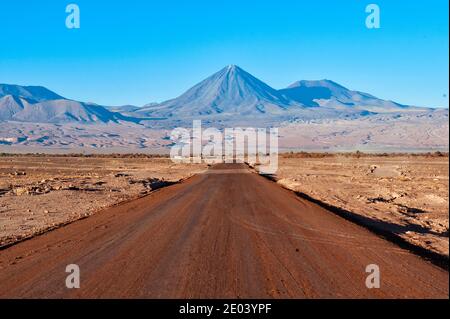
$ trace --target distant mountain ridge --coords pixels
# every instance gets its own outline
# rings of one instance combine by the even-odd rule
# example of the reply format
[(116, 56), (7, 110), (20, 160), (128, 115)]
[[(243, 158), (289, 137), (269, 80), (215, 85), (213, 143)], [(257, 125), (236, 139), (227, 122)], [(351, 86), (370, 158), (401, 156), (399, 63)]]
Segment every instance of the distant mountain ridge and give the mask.
[(106, 106), (69, 100), (41, 86), (25, 86), (0, 84), (0, 121), (11, 121), (57, 123), (76, 122), (93, 124), (125, 121), (142, 123), (147, 126), (164, 125), (164, 121), (178, 124), (197, 118), (206, 120), (210, 123), (239, 121), (244, 123), (256, 121), (271, 124), (300, 119), (355, 118), (373, 114), (430, 110), (400, 104), (392, 101), (384, 100), (363, 92), (350, 90), (339, 84), (330, 80), (308, 81), (304, 80), (298, 81), (286, 88), (278, 90), (263, 82), (236, 65), (229, 65), (194, 86), (178, 97), (161, 103), (150, 103), (141, 107), (131, 105), (117, 106)]
[(125, 121), (130, 120), (125, 116), (116, 112), (109, 111), (105, 107), (91, 103), (85, 103), (67, 99), (43, 87), (35, 86), (24, 86), (0, 84), (0, 121), (15, 121), (24, 122), (59, 123), (76, 122), (85, 123), (103, 123)]
[(392, 111), (410, 108), (411, 107), (394, 102), (380, 99), (370, 94), (358, 91), (352, 91), (337, 83), (330, 80), (311, 81), (304, 80), (295, 82), (285, 89), (280, 90), (281, 93), (293, 100), (308, 106), (348, 107), (355, 107), (371, 111)]
[(226, 128), (231, 127), (279, 127), (279, 148), (284, 151), (307, 150), (342, 151), (354, 150), (383, 151), (409, 151), (448, 150), (448, 109), (419, 108), (381, 99), (367, 93), (351, 90), (331, 80), (307, 81), (298, 81), (283, 89), (275, 89), (237, 66), (229, 65), (194, 86), (178, 97), (161, 103), (150, 103), (140, 107), (131, 105), (115, 106), (106, 106), (70, 100), (43, 87), (0, 84), (0, 148), (7, 151), (44, 152), (49, 149), (56, 152), (142, 152), (167, 152), (173, 142), (168, 137), (170, 129), (177, 127), (192, 128), (192, 120), (202, 120), (202, 127)]
[(61, 100), (65, 98), (51, 91), (44, 87), (40, 86), (24, 86), (5, 84), (0, 84), (0, 98), (10, 95), (16, 97), (20, 97), (38, 102), (46, 101), (51, 100)]
[(237, 66), (230, 65), (197, 84), (177, 98), (157, 104), (151, 104), (135, 111), (140, 114), (152, 117), (174, 119), (198, 117), (209, 118), (223, 118), (227, 115), (241, 117), (295, 117), (316, 118), (347, 116), (360, 116), (374, 113), (393, 112), (415, 110), (417, 108), (381, 99), (367, 93), (350, 90), (339, 84), (330, 80), (310, 81), (303, 80), (294, 83), (287, 88), (278, 90), (271, 87)]

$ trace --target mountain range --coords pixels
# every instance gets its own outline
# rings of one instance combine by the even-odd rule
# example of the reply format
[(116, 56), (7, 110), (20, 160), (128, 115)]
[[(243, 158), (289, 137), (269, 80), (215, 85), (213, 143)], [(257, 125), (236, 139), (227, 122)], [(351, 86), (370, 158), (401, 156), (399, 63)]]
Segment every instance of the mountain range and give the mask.
[(367, 93), (350, 90), (330, 80), (310, 81), (298, 81), (284, 89), (278, 90), (273, 88), (237, 66), (231, 65), (224, 68), (196, 85), (177, 98), (158, 104), (152, 104), (136, 110), (135, 113), (154, 118), (175, 119), (188, 119), (197, 118), (209, 120), (247, 119), (251, 122), (258, 119), (265, 119), (280, 122), (294, 118), (315, 119), (364, 116), (377, 113), (424, 110), (423, 108), (418, 108), (380, 99)]
[(196, 118), (205, 120), (210, 123), (235, 121), (250, 123), (260, 121), (271, 124), (300, 119), (355, 118), (381, 113), (424, 111), (431, 109), (409, 106), (381, 99), (367, 93), (350, 90), (330, 80), (310, 81), (299, 81), (283, 89), (275, 89), (237, 66), (229, 65), (194, 86), (178, 97), (161, 103), (151, 103), (141, 107), (129, 105), (114, 107), (76, 101), (65, 98), (43, 87), (0, 84), (0, 121), (9, 121), (43, 123), (73, 123), (96, 124), (131, 122), (140, 123), (146, 126), (164, 125), (174, 123), (186, 122)]
[(11, 121), (41, 123), (64, 123), (71, 122), (94, 123), (103, 123), (125, 121), (133, 121), (134, 119), (123, 115), (117, 112), (113, 112), (104, 107), (91, 103), (85, 103), (67, 99), (43, 87), (33, 86), (20, 86), (16, 85), (0, 84), (0, 121)]
[(410, 106), (402, 105), (396, 102), (383, 100), (364, 92), (350, 90), (330, 80), (310, 81), (302, 80), (291, 84), (288, 88), (278, 91), (282, 94), (293, 100), (306, 106), (315, 107), (330, 107), (346, 109), (347, 108), (358, 108), (362, 110), (369, 110), (373, 112), (378, 112), (397, 111), (411, 108)]

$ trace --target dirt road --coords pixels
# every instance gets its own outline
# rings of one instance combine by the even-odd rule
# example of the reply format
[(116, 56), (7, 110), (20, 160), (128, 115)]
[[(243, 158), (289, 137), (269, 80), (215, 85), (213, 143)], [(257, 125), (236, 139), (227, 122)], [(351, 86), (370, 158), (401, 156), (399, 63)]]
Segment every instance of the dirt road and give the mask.
[[(338, 298), (343, 297), (362, 298), (449, 297), (449, 276), (447, 272), (356, 225), (351, 223), (251, 172), (243, 165), (231, 165), (221, 164), (182, 183), (159, 190), (144, 198), (116, 207), (1, 251), (0, 256), (0, 297), (63, 298), (133, 298)], [(81, 289), (67, 289), (65, 285), (67, 264), (77, 264), (81, 271)], [(369, 289), (364, 285), (368, 275), (365, 271), (368, 264), (378, 264), (381, 274), (381, 288)]]

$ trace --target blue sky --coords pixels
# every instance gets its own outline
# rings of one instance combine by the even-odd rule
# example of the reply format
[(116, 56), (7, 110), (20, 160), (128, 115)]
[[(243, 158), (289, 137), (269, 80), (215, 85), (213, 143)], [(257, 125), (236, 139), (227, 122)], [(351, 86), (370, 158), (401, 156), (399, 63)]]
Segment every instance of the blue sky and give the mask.
[[(68, 98), (108, 105), (134, 104), (139, 105), (176, 97), (190, 87), (228, 64), (238, 65), (275, 88), (282, 88), (299, 79), (331, 79), (349, 88), (363, 91), (402, 103), (423, 106), (448, 106), (449, 49), (448, 36), (448, 0), (413, 1), (399, 0), (322, 0), (312, 1), (288, 0), (167, 1), (121, 0), (111, 1), (77, 0), (68, 1), (54, 0), (1, 0), (0, 25), (2, 32), (0, 44), (0, 83), (45, 86)], [(65, 28), (65, 6), (70, 3), (78, 4), (81, 11), (81, 29), (73, 30)], [(368, 3), (377, 3), (381, 11), (381, 29), (367, 29), (365, 8)]]

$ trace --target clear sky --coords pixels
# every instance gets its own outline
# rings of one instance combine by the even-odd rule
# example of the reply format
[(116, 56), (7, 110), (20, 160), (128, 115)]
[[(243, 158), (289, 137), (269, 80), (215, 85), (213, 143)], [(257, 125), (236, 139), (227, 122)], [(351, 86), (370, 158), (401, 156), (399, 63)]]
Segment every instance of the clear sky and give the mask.
[[(414, 1), (408, 0), (317, 0), (313, 1), (287, 0), (168, 1), (120, 0), (109, 1), (81, 0), (64, 1), (60, 0), (0, 0), (0, 83), (27, 85), (42, 85), (68, 98), (107, 105), (144, 104), (176, 97), (190, 87), (228, 64), (236, 64), (273, 87), (282, 88), (299, 79), (331, 79), (347, 87), (406, 104), (425, 106), (448, 106), (449, 67), (448, 16), (448, 0)], [(81, 28), (69, 30), (65, 25), (65, 8), (68, 3), (77, 3), (81, 11)], [(368, 29), (365, 25), (366, 13), (365, 8), (368, 3), (377, 3), (381, 11), (381, 29)]]

